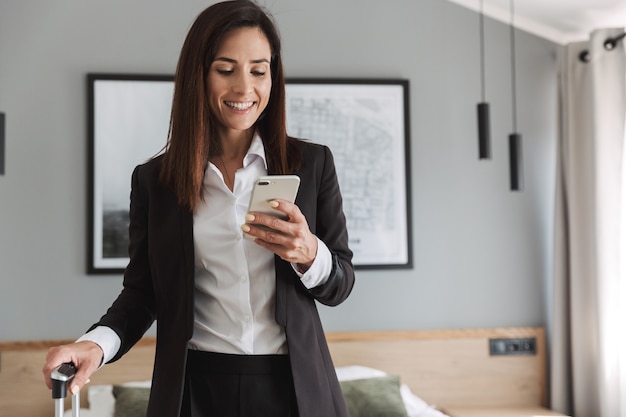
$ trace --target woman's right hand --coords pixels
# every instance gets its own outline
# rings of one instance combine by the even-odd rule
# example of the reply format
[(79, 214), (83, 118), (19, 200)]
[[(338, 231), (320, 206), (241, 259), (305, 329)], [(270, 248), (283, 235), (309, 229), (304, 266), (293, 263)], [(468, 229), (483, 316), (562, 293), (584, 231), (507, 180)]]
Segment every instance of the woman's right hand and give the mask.
[(52, 371), (64, 363), (71, 362), (76, 366), (77, 370), (69, 389), (72, 394), (76, 394), (89, 380), (90, 376), (100, 367), (104, 354), (99, 345), (90, 341), (82, 341), (80, 342), (50, 348), (46, 357), (46, 363), (43, 368), (44, 379), (49, 389), (52, 389), (51, 376)]

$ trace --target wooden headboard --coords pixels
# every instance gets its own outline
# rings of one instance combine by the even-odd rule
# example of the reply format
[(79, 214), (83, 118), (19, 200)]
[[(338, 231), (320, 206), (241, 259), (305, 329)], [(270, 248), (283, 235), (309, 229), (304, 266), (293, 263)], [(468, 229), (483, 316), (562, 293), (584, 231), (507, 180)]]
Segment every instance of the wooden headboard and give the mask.
[[(383, 370), (391, 374), (400, 375), (402, 383), (407, 384), (414, 393), (429, 403), (444, 409), (448, 407), (531, 407), (546, 406), (545, 334), (543, 328), (502, 328), (495, 329), (359, 332), (328, 333), (327, 337), (335, 366), (361, 365)], [(0, 416), (50, 417), (55, 414), (50, 392), (44, 385), (41, 371), (48, 348), (68, 341), (0, 342)], [(151, 379), (154, 350), (154, 339), (146, 338), (133, 348), (124, 358), (97, 371), (91, 378), (91, 384), (112, 384)], [(490, 342), (494, 339), (534, 339), (535, 354), (490, 355)], [(83, 392), (82, 399), (86, 404), (86, 396)]]
[[(429, 403), (441, 407), (534, 407), (546, 405), (546, 375), (545, 334), (543, 328), (504, 328), (498, 329), (445, 330), (419, 331), (336, 333), (327, 335), (335, 366), (362, 365), (383, 370), (401, 376), (401, 381), (409, 386), (414, 393)], [(535, 354), (490, 355), (490, 339), (535, 339)]]

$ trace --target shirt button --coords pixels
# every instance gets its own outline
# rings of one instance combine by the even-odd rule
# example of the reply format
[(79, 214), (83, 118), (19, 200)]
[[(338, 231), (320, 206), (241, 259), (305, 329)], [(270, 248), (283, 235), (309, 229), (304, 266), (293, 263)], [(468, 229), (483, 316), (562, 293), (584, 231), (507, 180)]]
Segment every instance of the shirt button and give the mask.
[(247, 276), (241, 276), (241, 280), (242, 282), (246, 282), (247, 280)]

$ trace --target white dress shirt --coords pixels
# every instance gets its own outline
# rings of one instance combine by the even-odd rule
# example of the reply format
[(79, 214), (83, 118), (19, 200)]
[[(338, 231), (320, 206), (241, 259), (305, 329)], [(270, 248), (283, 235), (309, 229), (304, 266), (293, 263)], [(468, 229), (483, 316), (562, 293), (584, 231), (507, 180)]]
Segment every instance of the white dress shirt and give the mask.
[[(233, 192), (228, 189), (220, 172), (211, 162), (205, 173), (203, 186), (204, 200), (194, 214), (193, 230), (195, 254), (194, 332), (188, 346), (192, 349), (233, 354), (263, 354), (286, 353), (287, 349), (284, 329), (275, 322), (275, 281), (274, 254), (245, 238), (240, 228), (244, 223), (252, 188), (256, 178), (268, 174), (263, 143), (259, 136), (255, 135), (244, 158), (243, 167), (235, 173)], [(318, 252), (312, 265), (303, 275), (292, 265), (305, 287), (312, 288), (326, 282), (332, 268), (332, 257), (326, 245), (318, 239)], [(119, 350), (120, 340), (116, 333), (106, 326), (99, 326), (77, 340), (90, 340), (100, 345), (104, 352), (104, 363), (108, 362)]]

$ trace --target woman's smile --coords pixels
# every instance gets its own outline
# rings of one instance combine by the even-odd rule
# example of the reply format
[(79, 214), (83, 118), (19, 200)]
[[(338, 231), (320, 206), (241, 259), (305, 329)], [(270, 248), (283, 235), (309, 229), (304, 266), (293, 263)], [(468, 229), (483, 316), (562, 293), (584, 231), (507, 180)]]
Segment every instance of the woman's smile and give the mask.
[(236, 110), (242, 111), (250, 109), (255, 103), (254, 101), (242, 102), (225, 101), (224, 103), (229, 107)]

